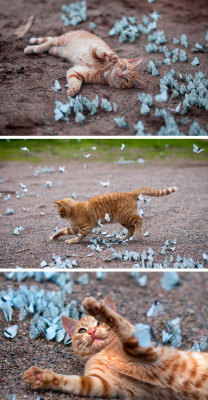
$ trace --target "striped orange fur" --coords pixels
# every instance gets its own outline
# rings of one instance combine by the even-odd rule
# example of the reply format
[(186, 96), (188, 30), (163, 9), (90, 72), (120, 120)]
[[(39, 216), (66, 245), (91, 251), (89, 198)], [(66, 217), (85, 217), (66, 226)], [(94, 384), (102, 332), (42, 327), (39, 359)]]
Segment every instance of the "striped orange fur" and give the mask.
[(62, 317), (63, 326), (72, 338), (72, 345), (74, 352), (85, 365), (84, 377), (73, 375), (69, 376), (59, 374), (33, 366), (24, 373), (24, 381), (34, 389), (46, 388), (74, 394), (81, 396), (86, 396), (104, 398), (116, 398), (152, 400), (208, 400), (208, 353), (184, 351), (169, 347), (159, 347), (151, 346), (147, 348), (141, 347), (134, 336), (135, 327), (116, 312), (114, 303), (107, 295), (104, 300), (98, 302), (92, 297), (84, 299), (83, 306), (87, 316), (78, 321), (68, 317)]
[(118, 193), (109, 193), (93, 197), (87, 201), (78, 202), (70, 198), (65, 199), (55, 202), (59, 214), (61, 218), (69, 219), (71, 227), (62, 229), (51, 237), (51, 239), (56, 239), (60, 236), (68, 234), (72, 234), (77, 235), (71, 239), (65, 241), (68, 243), (78, 243), (91, 232), (93, 228), (97, 227), (99, 219), (103, 225), (106, 223), (105, 217), (107, 213), (110, 218), (110, 223), (119, 223), (127, 229), (127, 234), (120, 240), (125, 240), (132, 236), (136, 231), (137, 237), (140, 237), (142, 226), (142, 218), (139, 216), (137, 208), (137, 199), (140, 194), (151, 196), (162, 196), (167, 195), (176, 191), (177, 187), (173, 187), (161, 190), (150, 188), (140, 188), (127, 193), (122, 192)]
[(48, 52), (52, 55), (62, 57), (71, 62), (74, 66), (68, 70), (66, 75), (69, 86), (67, 93), (68, 95), (73, 97), (80, 89), (83, 82), (88, 83), (96, 83), (107, 84), (116, 88), (145, 87), (144, 83), (139, 80), (136, 67), (143, 61), (139, 58), (127, 60), (128, 59), (119, 59), (115, 52), (101, 39), (95, 35), (86, 31), (79, 30), (75, 31), (71, 31), (61, 36), (57, 37), (31, 38), (30, 43), (31, 45), (26, 47), (23, 52), (26, 54), (40, 54), (44, 52)]

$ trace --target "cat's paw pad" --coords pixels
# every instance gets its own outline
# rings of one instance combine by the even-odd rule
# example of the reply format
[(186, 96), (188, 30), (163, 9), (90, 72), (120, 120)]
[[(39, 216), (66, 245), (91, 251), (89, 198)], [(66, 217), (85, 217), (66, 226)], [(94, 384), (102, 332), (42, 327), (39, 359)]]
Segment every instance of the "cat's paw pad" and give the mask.
[(86, 313), (92, 315), (92, 316), (96, 316), (102, 312), (102, 304), (100, 308), (100, 303), (102, 302), (97, 302), (97, 300), (93, 297), (88, 297), (84, 299), (82, 304), (84, 309)]
[(72, 97), (74, 97), (78, 91), (77, 89), (78, 88), (70, 84), (70, 86), (68, 90), (67, 91), (67, 96)]
[(107, 54), (107, 57), (110, 62), (115, 63), (118, 61), (118, 56), (114, 53), (111, 53)]
[(54, 371), (40, 369), (39, 367), (33, 366), (32, 366), (25, 372), (23, 376), (25, 383), (29, 384), (33, 389), (38, 389), (42, 387), (49, 387), (58, 386), (59, 382), (58, 377), (57, 375), (52, 372)]
[(24, 382), (30, 385), (33, 389), (37, 389), (43, 386), (43, 370), (38, 367), (34, 366), (32, 366), (23, 374)]

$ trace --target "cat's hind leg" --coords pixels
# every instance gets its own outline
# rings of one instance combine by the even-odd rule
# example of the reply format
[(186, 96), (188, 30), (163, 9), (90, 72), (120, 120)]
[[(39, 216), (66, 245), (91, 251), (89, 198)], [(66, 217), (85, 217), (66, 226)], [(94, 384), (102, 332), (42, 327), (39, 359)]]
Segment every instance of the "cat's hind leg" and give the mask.
[(61, 57), (62, 58), (69, 59), (69, 49), (65, 48), (67, 47), (57, 46), (52, 46), (48, 51), (49, 54), (53, 56)]
[(139, 218), (136, 223), (135, 226), (135, 231), (138, 238), (140, 238), (141, 234), (142, 226), (142, 218), (139, 217)]
[(67, 91), (67, 95), (71, 97), (75, 96), (79, 91), (81, 88), (82, 84), (85, 80), (86, 74), (89, 72), (85, 70), (87, 69), (85, 68), (80, 66), (76, 66), (72, 68), (70, 68), (67, 72), (67, 82), (69, 86), (69, 88)]
[(124, 227), (128, 229), (128, 231), (125, 236), (124, 236), (119, 239), (124, 240), (125, 240), (134, 235), (135, 230), (138, 238), (141, 236), (142, 222), (142, 218), (137, 214), (136, 214), (132, 216), (131, 221), (129, 225), (127, 224), (122, 224)]
[(107, 51), (104, 47), (98, 46), (96, 46), (92, 48), (91, 53), (94, 58), (103, 61), (107, 60), (113, 63), (116, 63), (118, 60), (118, 56), (113, 52)]
[(57, 239), (59, 237), (63, 235), (72, 235), (75, 233), (71, 230), (72, 229), (67, 227), (62, 229), (61, 229), (56, 233), (51, 236), (50, 239), (51, 240)]
[(135, 227), (133, 225), (129, 226), (125, 225), (125, 228), (129, 230), (127, 232), (125, 236), (120, 237), (120, 240), (124, 241), (133, 236), (135, 229)]
[[(29, 46), (27, 46), (24, 50), (24, 54), (40, 54), (48, 51), (51, 47), (55, 45), (55, 46), (58, 45), (58, 38), (52, 38), (48, 40), (43, 40), (48, 38), (39, 38), (44, 41), (39, 43), (42, 43)], [(37, 40), (39, 40), (35, 38), (31, 38), (31, 43), (37, 43)]]

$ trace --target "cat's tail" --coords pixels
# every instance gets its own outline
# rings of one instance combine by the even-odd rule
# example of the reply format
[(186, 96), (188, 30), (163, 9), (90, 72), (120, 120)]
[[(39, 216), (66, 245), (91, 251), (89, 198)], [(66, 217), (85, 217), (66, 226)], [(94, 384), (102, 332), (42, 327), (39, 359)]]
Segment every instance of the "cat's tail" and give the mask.
[(48, 37), (44, 37), (34, 38), (35, 37), (31, 38), (30, 37), (29, 43), (32, 44), (36, 44), (36, 45), (44, 43), (54, 38), (55, 37), (49, 36)]
[(168, 188), (160, 190), (152, 188), (139, 188), (130, 192), (134, 197), (138, 197), (141, 193), (143, 195), (154, 196), (158, 197), (161, 196), (168, 195), (178, 190), (178, 188), (176, 187), (171, 187), (169, 188)]

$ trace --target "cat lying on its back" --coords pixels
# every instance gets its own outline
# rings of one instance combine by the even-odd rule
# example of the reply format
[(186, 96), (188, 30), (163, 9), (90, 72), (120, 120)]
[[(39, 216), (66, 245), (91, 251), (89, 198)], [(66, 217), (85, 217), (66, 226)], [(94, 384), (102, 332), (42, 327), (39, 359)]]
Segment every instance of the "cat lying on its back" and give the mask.
[(52, 371), (34, 366), (30, 367), (24, 374), (24, 381), (34, 389), (41, 389), (56, 390), (81, 396), (104, 398), (108, 397), (113, 398), (155, 400), (208, 400), (208, 353), (184, 351), (166, 346), (162, 347), (150, 345), (149, 347), (141, 347), (135, 337), (135, 327), (116, 312), (115, 304), (108, 295), (104, 300), (98, 302), (92, 297), (84, 299), (83, 305), (85, 313), (90, 314), (78, 321), (63, 315), (62, 322), (64, 327), (72, 338), (72, 346), (75, 353), (82, 361), (86, 362), (84, 376), (58, 374)]
[(102, 40), (95, 35), (86, 31), (79, 30), (77, 31), (71, 31), (59, 37), (31, 38), (30, 40), (31, 46), (26, 47), (23, 52), (26, 54), (39, 54), (47, 51), (52, 55), (62, 57), (70, 61), (74, 66), (67, 71), (67, 80), (69, 87), (67, 94), (72, 97), (78, 93), (81, 87), (82, 83), (96, 83), (107, 84), (118, 89), (135, 87), (144, 88), (145, 84), (138, 79), (138, 75), (136, 68), (143, 60), (139, 58), (129, 60), (125, 59), (119, 59), (115, 52)]

